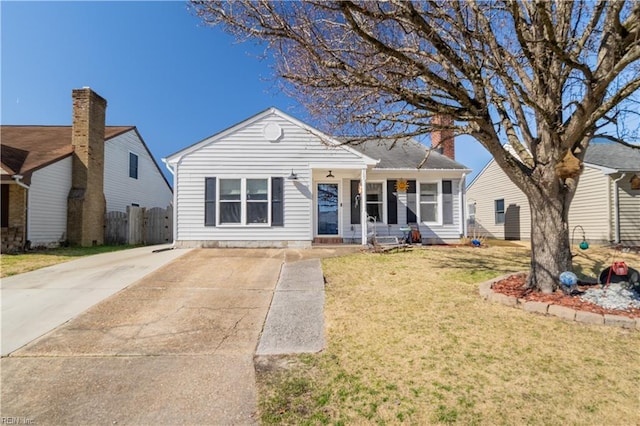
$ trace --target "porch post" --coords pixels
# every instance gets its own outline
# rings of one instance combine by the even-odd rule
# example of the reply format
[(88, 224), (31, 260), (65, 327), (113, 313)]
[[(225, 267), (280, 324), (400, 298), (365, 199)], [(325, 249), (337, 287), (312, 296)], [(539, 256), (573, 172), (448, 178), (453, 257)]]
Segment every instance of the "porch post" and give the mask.
[(361, 245), (367, 245), (367, 231), (368, 225), (366, 205), (366, 168), (361, 169), (361, 179), (360, 183), (361, 187), (360, 202), (361, 222)]

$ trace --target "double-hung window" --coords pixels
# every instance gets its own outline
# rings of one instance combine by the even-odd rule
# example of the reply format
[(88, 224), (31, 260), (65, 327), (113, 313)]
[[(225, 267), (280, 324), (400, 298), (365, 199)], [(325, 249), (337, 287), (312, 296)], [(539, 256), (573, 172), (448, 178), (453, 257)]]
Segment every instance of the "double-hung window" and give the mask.
[(238, 224), (242, 223), (242, 179), (220, 179), (219, 202), (220, 220), (220, 224)]
[(367, 215), (370, 217), (375, 217), (377, 222), (384, 222), (383, 207), (383, 183), (366, 183), (366, 205)]
[[(224, 225), (242, 225), (271, 224), (275, 226), (282, 226), (282, 178), (262, 178), (258, 179), (252, 178), (207, 178), (207, 187), (205, 195), (205, 225), (209, 226)], [(271, 196), (272, 186), (277, 189), (274, 200)], [(271, 223), (271, 214), (275, 214), (275, 223)], [(211, 211), (217, 207), (218, 213)], [(216, 191), (216, 179), (218, 183)], [(217, 223), (214, 217), (218, 217)]]
[(505, 222), (505, 216), (504, 199), (498, 199), (496, 200), (495, 201), (495, 224), (504, 224)]
[(420, 183), (420, 204), (419, 208), (420, 212), (420, 220), (423, 222), (438, 222), (439, 218), (438, 211), (439, 211), (438, 202), (438, 183), (434, 182), (432, 183)]
[(246, 220), (248, 224), (265, 224), (269, 222), (268, 213), (268, 203), (269, 199), (268, 194), (268, 179), (246, 179)]

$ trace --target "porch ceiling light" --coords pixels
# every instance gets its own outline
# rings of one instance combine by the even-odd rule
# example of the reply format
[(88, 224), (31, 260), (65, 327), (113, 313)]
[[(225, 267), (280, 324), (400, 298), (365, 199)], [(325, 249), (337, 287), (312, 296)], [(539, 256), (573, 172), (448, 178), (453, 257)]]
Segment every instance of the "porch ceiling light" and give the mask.
[(335, 176), (333, 175), (331, 170), (330, 169), (328, 175), (326, 175), (326, 178), (334, 178)]
[(289, 180), (296, 180), (298, 179), (297, 174), (292, 171), (294, 170), (291, 170), (291, 174), (286, 178)]

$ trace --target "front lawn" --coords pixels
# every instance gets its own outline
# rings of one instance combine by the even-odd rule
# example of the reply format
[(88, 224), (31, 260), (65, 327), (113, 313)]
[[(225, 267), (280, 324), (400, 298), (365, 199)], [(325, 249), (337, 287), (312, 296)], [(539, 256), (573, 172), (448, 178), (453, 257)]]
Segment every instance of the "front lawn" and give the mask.
[(104, 245), (102, 246), (88, 247), (84, 248), (80, 247), (65, 247), (43, 250), (36, 250), (18, 254), (0, 254), (0, 260), (1, 266), (0, 277), (5, 277), (18, 274), (69, 261), (79, 257), (133, 248), (136, 246), (126, 245), (120, 245), (114, 246)]
[[(483, 300), (478, 296), (478, 283), (503, 274), (528, 269), (529, 253), (526, 248), (498, 247), (478, 248), (422, 248), (411, 252), (383, 255), (366, 253), (322, 260), (327, 282), (325, 312), (327, 347), (321, 354), (272, 359), (271, 365), (258, 363), (259, 404), (261, 419), (264, 424), (458, 424), (462, 425), (569, 424), (590, 425), (613, 424), (640, 424), (638, 404), (638, 385), (640, 378), (640, 330), (588, 325), (533, 314)], [(603, 266), (610, 264), (614, 254), (610, 249), (592, 248), (576, 257), (579, 275), (595, 276)], [(615, 257), (638, 269), (640, 256), (616, 252)]]

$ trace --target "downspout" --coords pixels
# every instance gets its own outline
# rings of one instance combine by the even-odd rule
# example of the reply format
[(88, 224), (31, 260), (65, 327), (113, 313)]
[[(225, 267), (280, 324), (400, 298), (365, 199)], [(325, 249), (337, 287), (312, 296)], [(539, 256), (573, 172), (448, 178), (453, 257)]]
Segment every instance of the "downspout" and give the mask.
[(626, 173), (622, 173), (622, 175), (618, 178), (613, 181), (614, 191), (614, 209), (615, 231), (615, 242), (616, 244), (620, 243), (620, 221), (619, 214), (620, 216), (619, 207), (619, 193), (618, 182), (623, 179), (626, 175)]
[[(162, 162), (164, 163), (166, 167), (173, 177), (173, 209), (172, 218), (173, 222), (172, 227), (173, 228), (172, 233), (173, 235), (171, 249), (175, 248), (176, 244), (177, 228), (177, 175), (175, 170), (171, 166), (168, 162), (166, 158), (162, 158)], [(178, 163), (178, 162), (176, 164), (176, 168)]]
[(27, 246), (28, 238), (28, 226), (29, 220), (28, 216), (29, 210), (28, 211), (29, 197), (29, 192), (30, 186), (22, 182), (23, 176), (17, 174), (12, 176), (12, 178), (16, 184), (27, 190), (25, 199), (24, 216), (24, 233), (23, 250)]
[(465, 192), (465, 188), (466, 186), (465, 181), (467, 173), (463, 172), (460, 182), (459, 190), (460, 206), (460, 229), (461, 237), (467, 237), (467, 225), (465, 209), (466, 203), (464, 198)]

